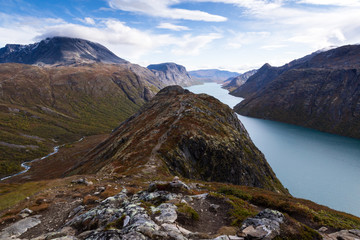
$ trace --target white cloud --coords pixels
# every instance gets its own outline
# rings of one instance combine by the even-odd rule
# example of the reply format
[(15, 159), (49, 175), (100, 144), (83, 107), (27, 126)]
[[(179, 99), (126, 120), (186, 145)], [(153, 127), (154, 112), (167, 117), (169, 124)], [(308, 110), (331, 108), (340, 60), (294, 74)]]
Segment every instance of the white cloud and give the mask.
[(141, 31), (135, 28), (131, 28), (124, 23), (114, 19), (106, 19), (98, 20), (97, 25), (86, 26), (77, 24), (69, 23), (59, 19), (44, 19), (31, 17), (31, 18), (0, 13), (0, 30), (2, 34), (0, 36), (0, 47), (8, 43), (15, 43), (28, 44), (48, 37), (59, 36), (64, 36), (87, 39), (101, 44), (108, 48), (120, 57), (124, 58), (133, 62), (136, 62), (145, 54), (159, 50), (162, 51), (172, 52), (179, 55), (196, 55), (210, 43), (214, 40), (222, 36), (213, 33), (198, 35), (187, 34), (178, 36), (167, 34), (155, 34), (149, 31)]
[(211, 34), (205, 35), (193, 36), (189, 34), (186, 35), (176, 41), (177, 48), (174, 48), (172, 51), (173, 54), (180, 55), (191, 55), (196, 56), (194, 55), (199, 55), (201, 50), (203, 50), (208, 44), (217, 39), (223, 38), (221, 37), (223, 36), (217, 33), (213, 33)]
[(84, 19), (77, 18), (77, 20), (85, 24), (91, 25), (95, 25), (96, 24), (94, 19), (89, 17), (85, 17)]
[(325, 5), (342, 6), (350, 6), (348, 7), (358, 6), (356, 7), (360, 6), (360, 1), (358, 0), (300, 0), (299, 3), (309, 4), (318, 5)]
[(177, 25), (170, 23), (161, 23), (156, 27), (162, 29), (167, 29), (177, 31), (191, 30), (189, 28), (185, 26)]
[(220, 22), (228, 20), (225, 17), (217, 15), (209, 14), (209, 13), (197, 10), (190, 10), (170, 7), (175, 4), (181, 2), (178, 0), (154, 0), (150, 1), (146, 0), (108, 0), (109, 6), (114, 9), (145, 14), (150, 16), (166, 18), (175, 19), (182, 19), (199, 21)]
[(235, 49), (239, 49), (245, 45), (254, 44), (258, 44), (262, 43), (265, 39), (268, 39), (271, 34), (268, 32), (236, 32), (230, 31), (231, 35), (232, 35), (229, 39), (227, 43), (227, 47)]

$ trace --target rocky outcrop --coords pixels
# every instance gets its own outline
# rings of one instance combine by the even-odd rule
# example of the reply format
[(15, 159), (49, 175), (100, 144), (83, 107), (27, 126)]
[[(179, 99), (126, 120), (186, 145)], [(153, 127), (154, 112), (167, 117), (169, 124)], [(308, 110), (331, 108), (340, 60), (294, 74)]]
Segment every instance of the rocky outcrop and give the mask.
[(160, 64), (153, 64), (148, 66), (147, 68), (151, 70), (157, 77), (161, 82), (167, 86), (169, 85), (173, 85), (188, 86), (193, 85), (196, 83), (190, 76), (187, 71), (185, 67), (174, 63), (162, 63)]
[(260, 187), (275, 191), (286, 192), (262, 154), (252, 142), (247, 132), (235, 114), (230, 108), (214, 98), (205, 94), (196, 95), (178, 86), (171, 86), (163, 89), (136, 114), (121, 124), (112, 134), (109, 138), (86, 156), (83, 165), (76, 168), (72, 173), (95, 173), (100, 172), (123, 174), (127, 173), (158, 177), (171, 174), (193, 179), (200, 179), (208, 181), (215, 181)]
[(228, 80), (224, 81), (224, 88), (229, 90), (230, 91), (231, 91), (241, 86), (246, 83), (247, 80), (258, 71), (255, 68), (254, 70), (248, 71), (235, 77), (227, 79)]
[(240, 75), (240, 73), (227, 71), (223, 70), (213, 69), (205, 69), (203, 70), (199, 70), (189, 71), (190, 76), (195, 80), (202, 82), (216, 82), (221, 83), (227, 79), (236, 77)]
[(360, 63), (356, 60), (360, 55), (360, 45), (346, 46), (330, 50), (325, 52), (315, 53), (278, 68), (265, 65), (242, 86), (232, 92), (232, 94), (246, 98), (233, 109), (240, 114), (260, 118), (280, 121), (299, 125), (316, 129), (323, 131), (351, 137), (360, 138)]
[(48, 38), (39, 42), (30, 45), (8, 44), (3, 48), (0, 49), (0, 63), (21, 63), (26, 64), (49, 65), (63, 65), (78, 64), (99, 62), (104, 63), (110, 63), (119, 64), (128, 63), (127, 61), (116, 56), (116, 55), (100, 44), (81, 39), (65, 37), (60, 37), (56, 37)]

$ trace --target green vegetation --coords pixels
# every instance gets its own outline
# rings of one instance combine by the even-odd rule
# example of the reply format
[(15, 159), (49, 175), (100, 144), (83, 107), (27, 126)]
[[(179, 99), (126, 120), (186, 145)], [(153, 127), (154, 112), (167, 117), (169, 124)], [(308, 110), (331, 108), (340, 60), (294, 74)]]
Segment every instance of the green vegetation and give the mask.
[[(74, 67), (68, 66), (52, 68), (41, 68), (34, 66), (8, 63), (0, 65), (0, 81), (3, 87), (3, 91), (0, 100), (0, 146), (4, 147), (0, 151), (0, 178), (20, 170), (19, 163), (43, 156), (50, 152), (54, 146), (73, 142), (84, 136), (106, 133), (110, 132), (123, 121), (133, 114), (153, 95), (158, 91), (161, 84), (155, 77), (149, 76), (143, 68), (135, 66), (131, 68), (127, 65), (95, 64)], [(13, 81), (7, 81), (10, 77)]]
[(182, 217), (187, 219), (189, 220), (198, 221), (200, 217), (198, 213), (190, 206), (188, 204), (182, 203), (178, 203), (180, 204), (176, 204), (177, 208), (177, 213), (181, 215)]
[[(256, 211), (252, 208), (250, 204), (265, 208), (277, 210), (298, 222), (297, 223), (305, 221), (310, 230), (304, 225), (300, 230), (305, 234), (309, 234), (309, 236), (314, 236), (310, 228), (317, 229), (324, 225), (329, 228), (338, 230), (343, 229), (353, 229), (360, 228), (360, 219), (352, 215), (336, 211), (324, 206), (319, 205), (308, 200), (298, 199), (288, 195), (280, 194), (262, 189), (243, 186), (215, 184), (215, 186), (209, 187), (209, 190), (213, 190), (219, 194), (223, 194), (227, 197), (234, 208), (230, 213), (234, 219), (233, 224), (237, 224), (247, 217), (255, 214)], [(303, 239), (294, 237), (288, 239)], [(309, 239), (315, 239), (310, 237), (309, 237)]]
[(31, 196), (36, 194), (45, 188), (46, 188), (46, 182), (42, 181), (40, 182), (30, 182), (22, 184), (0, 184), (0, 211), (1, 211), (12, 206), (13, 206), (22, 201), (27, 197), (31, 197)]
[(126, 217), (125, 213), (124, 215), (123, 215), (118, 219), (106, 225), (105, 230), (118, 229), (122, 229), (124, 224), (124, 221)]

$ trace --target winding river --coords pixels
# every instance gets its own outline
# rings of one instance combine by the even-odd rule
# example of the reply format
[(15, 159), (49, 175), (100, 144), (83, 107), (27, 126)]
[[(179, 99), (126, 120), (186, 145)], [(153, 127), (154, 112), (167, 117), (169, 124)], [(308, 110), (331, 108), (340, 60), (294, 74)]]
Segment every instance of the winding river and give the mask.
[[(38, 161), (43, 160), (57, 153), (58, 152), (60, 147), (64, 146), (64, 144), (62, 145), (56, 146), (54, 147), (52, 152), (45, 156), (40, 158), (35, 159), (21, 163), (21, 167), (22, 167), (25, 169), (21, 171), (12, 175), (1, 178), (0, 181), (1, 181), (17, 176), (21, 174), (23, 174), (29, 171), (31, 167), (29, 164), (30, 163)], [(79, 142), (83, 140), (85, 138), (83, 137), (77, 141), (75, 142)]]
[[(273, 121), (251, 118), (237, 115), (246, 128), (250, 136), (256, 145), (264, 154), (267, 160), (280, 180), (293, 196), (308, 199), (320, 204), (355, 215), (360, 216), (360, 140), (343, 137), (293, 125)], [(205, 83), (207, 84), (188, 87), (189, 90), (195, 93), (206, 93), (215, 97), (232, 108), (242, 100), (240, 98), (229, 95), (227, 90), (221, 88), (221, 85), (214, 83)]]

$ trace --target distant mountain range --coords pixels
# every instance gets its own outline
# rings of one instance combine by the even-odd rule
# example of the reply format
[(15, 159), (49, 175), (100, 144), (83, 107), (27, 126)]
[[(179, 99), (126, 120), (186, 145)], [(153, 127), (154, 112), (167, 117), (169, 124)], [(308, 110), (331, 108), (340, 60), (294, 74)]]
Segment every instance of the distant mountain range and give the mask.
[(223, 70), (213, 69), (204, 69), (206, 70), (201, 70), (189, 71), (189, 73), (192, 78), (192, 79), (203, 82), (216, 82), (221, 83), (226, 80), (240, 75), (240, 73), (227, 71)]
[(279, 67), (273, 67), (268, 64), (266, 64), (261, 68), (243, 85), (231, 92), (231, 94), (246, 98), (234, 108), (238, 113), (249, 116), (274, 120), (295, 124), (345, 136), (360, 138), (360, 45), (348, 45), (326, 51), (319, 51)]
[(103, 46), (97, 43), (81, 39), (64, 37), (54, 37), (52, 38), (48, 38), (39, 42), (30, 45), (8, 44), (3, 48), (0, 49), (0, 63), (17, 63), (43, 65), (63, 65), (76, 64), (100, 62), (103, 63), (113, 63), (117, 64), (128, 63), (128, 61), (120, 58)]

